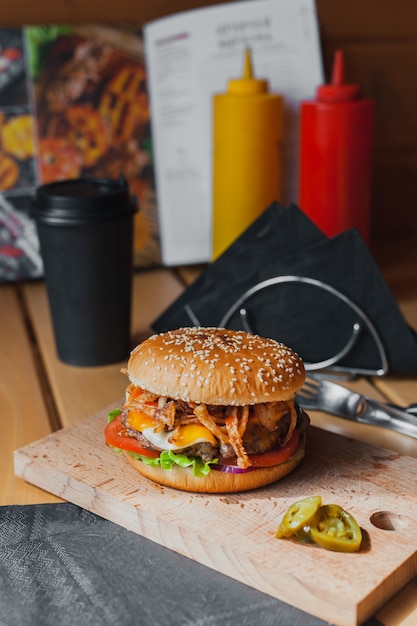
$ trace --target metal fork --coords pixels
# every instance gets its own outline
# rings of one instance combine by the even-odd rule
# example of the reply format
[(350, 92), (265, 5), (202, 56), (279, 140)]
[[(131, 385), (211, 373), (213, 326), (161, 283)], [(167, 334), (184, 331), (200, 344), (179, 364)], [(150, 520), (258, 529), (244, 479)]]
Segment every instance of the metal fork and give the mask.
[(297, 393), (296, 399), (302, 408), (313, 410), (320, 410), (349, 419), (356, 422), (380, 426), (417, 438), (417, 405), (413, 404), (404, 409), (371, 399), (333, 382), (316, 377), (309, 376), (301, 390)]

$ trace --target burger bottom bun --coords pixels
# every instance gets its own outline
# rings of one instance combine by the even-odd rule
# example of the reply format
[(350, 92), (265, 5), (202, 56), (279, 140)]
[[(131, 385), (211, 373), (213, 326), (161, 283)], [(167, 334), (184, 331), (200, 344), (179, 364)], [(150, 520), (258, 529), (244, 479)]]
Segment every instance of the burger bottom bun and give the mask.
[(153, 467), (144, 463), (124, 450), (125, 456), (134, 469), (144, 476), (156, 483), (184, 491), (206, 493), (227, 493), (252, 490), (271, 484), (283, 478), (292, 472), (304, 458), (305, 450), (305, 433), (303, 433), (296, 451), (288, 460), (276, 466), (260, 468), (244, 473), (229, 473), (212, 469), (207, 477), (197, 477), (193, 475), (191, 468), (182, 468), (175, 466), (170, 470), (165, 470), (159, 467)]

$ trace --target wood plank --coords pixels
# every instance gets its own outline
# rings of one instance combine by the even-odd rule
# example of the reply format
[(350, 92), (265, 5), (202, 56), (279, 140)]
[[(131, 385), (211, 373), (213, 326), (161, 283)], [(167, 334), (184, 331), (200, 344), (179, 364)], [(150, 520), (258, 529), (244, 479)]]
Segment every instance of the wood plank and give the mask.
[(194, 265), (178, 267), (175, 271), (176, 271), (179, 277), (184, 283), (186, 286), (190, 286), (199, 276), (206, 268), (208, 266), (205, 264), (200, 264), (198, 265)]
[(401, 0), (395, 4), (390, 0), (316, 0), (317, 11), (324, 38), (339, 39), (383, 39), (390, 41), (401, 39), (417, 38), (416, 0)]
[(25, 331), (25, 325), (17, 293), (17, 287), (9, 285), (1, 285), (0, 291), (0, 412), (4, 425), (0, 442), (0, 469), (1, 479), (0, 504), (20, 504), (59, 501), (56, 497), (30, 485), (16, 477), (13, 472), (13, 450), (42, 437), (51, 432), (47, 408), (43, 396), (43, 391), (40, 385), (33, 351), (28, 335)]
[[(124, 393), (127, 378), (120, 373), (120, 369), (126, 361), (101, 367), (76, 367), (62, 363), (57, 357), (46, 291), (43, 282), (35, 284), (27, 284), (23, 289), (40, 349), (62, 424), (66, 426), (92, 414), (101, 407), (106, 406)], [(133, 284), (132, 327), (132, 347), (150, 333), (150, 323), (182, 292), (183, 286), (170, 271), (162, 269), (153, 271), (135, 273)]]
[[(160, 0), (156, 3), (149, 0), (142, 0), (139, 4), (134, 0), (122, 0), (117, 3), (107, 0), (73, 0), (69, 2), (65, 0), (39, 0), (35, 3), (31, 0), (17, 0), (13, 3), (0, 3), (0, 21), (4, 27), (26, 24), (69, 23), (78, 23), (82, 21), (112, 23), (124, 21), (141, 24), (149, 20), (179, 11), (222, 3), (226, 0)], [(324, 37), (341, 38), (385, 38), (389, 40), (397, 38), (409, 38), (417, 36), (417, 24), (415, 18), (415, 0), (401, 0), (400, 4), (394, 4), (388, 0), (316, 0), (317, 11)]]
[(417, 213), (415, 209), (415, 199), (417, 195), (417, 151), (381, 151), (375, 155), (375, 179), (373, 193), (372, 227), (375, 241), (383, 241), (389, 238), (396, 238), (400, 244), (408, 234), (417, 232)]
[[(417, 264), (416, 260), (417, 238), (414, 234), (400, 239), (390, 238), (385, 240), (374, 246), (373, 251), (374, 257), (408, 324), (417, 331)], [(388, 376), (381, 379), (375, 379), (374, 384), (389, 400), (397, 404), (404, 405), (417, 402), (417, 376), (402, 377)]]
[[(408, 234), (397, 241), (391, 237), (379, 242), (372, 246), (372, 252), (377, 263), (385, 279), (398, 299), (406, 301), (410, 296), (413, 298), (417, 292), (417, 265), (416, 261), (417, 239), (417, 235)], [(395, 212), (395, 205), (392, 210)]]
[(417, 596), (417, 578), (416, 578), (397, 594), (398, 595), (382, 609), (376, 616), (379, 621), (386, 626), (415, 626), (417, 623), (417, 604), (416, 600)]
[(35, 2), (31, 0), (19, 0), (15, 3), (1, 2), (0, 7), (0, 22), (3, 27), (20, 26), (24, 24), (75, 24), (83, 22), (98, 23), (124, 23), (141, 25), (150, 20), (176, 12), (193, 8), (221, 3), (221, 0), (174, 0), (160, 0), (156, 3), (149, 0), (124, 0), (117, 2), (110, 0), (70, 0), (39, 0)]
[(391, 46), (377, 43), (371, 44), (369, 42), (361, 46), (353, 45), (346, 46), (347, 62), (347, 70), (351, 79), (361, 85), (364, 95), (374, 98), (376, 103), (376, 150), (395, 151), (402, 150), (415, 152), (415, 143), (414, 138), (417, 134), (417, 125), (415, 113), (415, 103), (417, 99), (417, 86), (411, 77), (415, 75), (417, 62), (417, 40), (411, 42), (403, 41)]
[[(365, 620), (410, 580), (417, 571), (417, 545), (409, 539), (417, 534), (417, 460), (393, 454), (388, 451), (314, 428), (309, 431), (306, 459), (296, 471), (284, 480), (266, 488), (244, 493), (217, 495), (191, 494), (156, 485), (136, 473), (123, 458), (104, 445), (102, 432), (106, 421), (105, 411), (20, 450), (14, 455), (17, 474), (85, 508), (186, 556), (337, 625), (352, 626)], [(362, 528), (365, 540), (361, 550), (354, 554), (333, 553), (319, 548), (275, 540), (275, 531), (287, 507), (297, 499), (318, 493), (326, 504), (335, 501), (352, 513)], [(390, 522), (395, 530), (387, 531)]]
[(336, 42), (327, 40), (323, 44), (323, 52), (326, 69), (326, 81), (330, 80), (334, 52), (337, 46), (344, 51), (347, 80), (359, 84), (364, 96), (373, 98), (376, 103), (376, 132), (375, 145), (376, 151), (394, 151), (402, 150), (415, 151), (415, 137), (417, 133), (417, 123), (415, 113), (415, 104), (417, 96), (417, 85), (412, 79), (417, 63), (417, 39), (413, 41), (400, 41), (390, 45), (379, 41), (354, 41)]

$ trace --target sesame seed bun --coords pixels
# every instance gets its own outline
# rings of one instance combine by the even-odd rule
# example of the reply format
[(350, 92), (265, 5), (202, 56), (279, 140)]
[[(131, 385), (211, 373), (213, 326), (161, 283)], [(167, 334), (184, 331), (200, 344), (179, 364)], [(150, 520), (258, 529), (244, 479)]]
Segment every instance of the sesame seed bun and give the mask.
[(184, 491), (203, 493), (229, 493), (252, 490), (266, 486), (282, 479), (295, 470), (304, 458), (305, 452), (305, 432), (300, 437), (299, 445), (293, 455), (283, 463), (270, 467), (257, 468), (252, 471), (241, 473), (228, 473), (212, 469), (208, 475), (203, 478), (194, 476), (191, 469), (175, 466), (169, 471), (165, 470), (160, 467), (154, 467), (146, 465), (124, 450), (125, 457), (135, 470), (147, 478), (159, 484)]
[(306, 376), (304, 366), (299, 356), (282, 343), (245, 332), (215, 328), (183, 328), (155, 335), (139, 344), (132, 352), (126, 369), (131, 383), (156, 394), (178, 400), (216, 405), (228, 405), (241, 406), (292, 399), (303, 384)]

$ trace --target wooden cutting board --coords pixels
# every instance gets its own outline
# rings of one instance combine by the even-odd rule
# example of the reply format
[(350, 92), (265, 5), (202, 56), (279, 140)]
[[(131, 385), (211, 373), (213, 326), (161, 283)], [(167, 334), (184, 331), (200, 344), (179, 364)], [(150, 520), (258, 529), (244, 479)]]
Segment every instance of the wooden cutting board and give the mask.
[[(233, 494), (215, 495), (190, 494), (154, 484), (134, 471), (121, 456), (105, 445), (103, 435), (108, 409), (74, 426), (64, 429), (15, 451), (15, 473), (27, 481), (162, 545), (272, 596), (339, 626), (353, 626), (361, 623), (373, 614), (417, 573), (417, 460), (312, 427), (308, 431), (307, 453), (303, 462), (292, 475), (274, 485), (256, 491)], [(290, 504), (299, 499), (320, 494), (324, 503), (337, 503), (352, 513), (362, 528), (364, 538), (360, 552), (352, 554), (334, 553), (318, 547), (275, 538), (275, 533), (281, 519)]]

